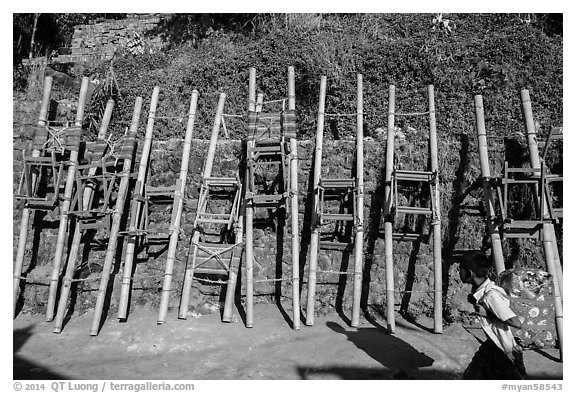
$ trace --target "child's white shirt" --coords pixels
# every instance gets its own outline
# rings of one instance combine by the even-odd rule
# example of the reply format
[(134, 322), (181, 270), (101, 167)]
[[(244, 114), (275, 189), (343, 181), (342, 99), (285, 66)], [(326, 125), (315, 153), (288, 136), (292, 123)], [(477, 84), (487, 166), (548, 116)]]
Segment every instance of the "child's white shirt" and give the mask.
[(517, 315), (510, 309), (510, 301), (503, 289), (487, 278), (473, 294), (478, 303), (484, 307), (489, 312), (496, 316), (498, 319), (480, 316), (480, 322), (483, 329), (489, 338), (503, 351), (510, 356), (515, 345), (513, 334), (509, 326), (503, 322)]

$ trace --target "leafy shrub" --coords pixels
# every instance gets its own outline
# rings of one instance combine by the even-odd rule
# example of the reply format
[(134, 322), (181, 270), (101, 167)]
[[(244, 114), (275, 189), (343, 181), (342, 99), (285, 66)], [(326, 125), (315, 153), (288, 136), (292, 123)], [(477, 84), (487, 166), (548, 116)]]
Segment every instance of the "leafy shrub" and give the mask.
[[(279, 28), (277, 23), (270, 23), (270, 30), (256, 34), (212, 29), (201, 35), (196, 35), (194, 48), (182, 44), (162, 53), (123, 57), (114, 63), (125, 110), (130, 114), (134, 96), (141, 96), (147, 101), (155, 84), (161, 87), (161, 104), (166, 112), (186, 111), (192, 88), (200, 92), (200, 137), (208, 137), (218, 92), (227, 92), (226, 113), (245, 113), (247, 102), (248, 71), (251, 66), (257, 69), (258, 88), (269, 100), (285, 96), (287, 67), (292, 64), (296, 70), (296, 85), (300, 138), (312, 138), (314, 133), (320, 75), (328, 76), (328, 110), (340, 113), (353, 113), (355, 109), (355, 73), (364, 73), (366, 136), (386, 123), (388, 86), (393, 83), (397, 86), (398, 106), (407, 110), (425, 105), (425, 86), (431, 84), (435, 85), (439, 127), (444, 133), (471, 132), (473, 94), (484, 94), (487, 110), (487, 126), (491, 132), (508, 135), (517, 131), (520, 118), (518, 93), (523, 88), (529, 89), (540, 124), (549, 127), (562, 123), (562, 37), (557, 35), (547, 36), (540, 25), (526, 23), (516, 14), (450, 14), (443, 17), (451, 22), (451, 31), (435, 28), (434, 14), (353, 14), (349, 15), (323, 15), (312, 25), (307, 21), (298, 23), (297, 17), (288, 28)], [(160, 138), (178, 135), (176, 131), (167, 128), (158, 130)], [(244, 129), (232, 130), (232, 137), (242, 138)], [(343, 135), (354, 131), (349, 127), (343, 131)], [(347, 120), (339, 120), (340, 126)]]

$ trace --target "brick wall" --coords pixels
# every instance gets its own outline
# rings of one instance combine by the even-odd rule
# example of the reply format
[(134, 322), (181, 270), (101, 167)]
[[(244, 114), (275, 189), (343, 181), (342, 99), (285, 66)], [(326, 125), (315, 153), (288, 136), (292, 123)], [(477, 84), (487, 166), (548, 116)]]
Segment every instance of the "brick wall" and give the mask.
[(84, 25), (80, 25), (75, 28), (70, 48), (61, 49), (59, 55), (51, 60), (56, 63), (90, 62), (111, 59), (116, 51), (120, 50), (135, 51), (156, 51), (162, 48), (162, 39), (157, 36), (147, 36), (147, 32), (155, 28), (160, 21), (162, 14), (128, 14), (127, 19), (115, 20), (110, 19), (100, 22)]

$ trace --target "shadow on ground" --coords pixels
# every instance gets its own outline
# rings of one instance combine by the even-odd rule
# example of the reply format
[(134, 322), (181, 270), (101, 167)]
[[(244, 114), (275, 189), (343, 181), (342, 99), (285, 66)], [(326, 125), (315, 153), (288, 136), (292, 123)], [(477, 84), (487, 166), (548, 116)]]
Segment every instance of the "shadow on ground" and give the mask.
[(373, 327), (369, 328), (361, 328), (348, 331), (335, 322), (327, 322), (327, 326), (332, 330), (343, 335), (358, 348), (382, 365), (382, 368), (376, 367), (372, 368), (352, 367), (310, 367), (302, 366), (297, 368), (302, 379), (331, 379), (335, 378), (346, 379), (458, 379), (459, 374), (424, 368), (432, 366), (434, 359), (417, 350), (409, 344), (398, 338), (385, 332), (385, 330)]
[(26, 342), (33, 334), (33, 325), (23, 329), (18, 329), (13, 331), (13, 380), (42, 380), (69, 379), (65, 376), (54, 372), (47, 368), (34, 363), (23, 357), (17, 355), (18, 352)]

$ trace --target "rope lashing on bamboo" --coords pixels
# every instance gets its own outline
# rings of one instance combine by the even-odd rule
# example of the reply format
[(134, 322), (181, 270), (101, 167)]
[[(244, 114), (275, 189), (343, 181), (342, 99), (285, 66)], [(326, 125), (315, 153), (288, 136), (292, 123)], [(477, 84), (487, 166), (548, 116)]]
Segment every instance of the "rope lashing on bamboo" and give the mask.
[(101, 158), (102, 164), (106, 160), (111, 157), (115, 159), (116, 164), (121, 157), (116, 153), (117, 146), (124, 145), (127, 138), (126, 136), (120, 138), (115, 141), (111, 142), (112, 133), (107, 139), (105, 139), (105, 142), (109, 149), (107, 153)]
[(432, 290), (393, 290), (393, 292), (400, 293), (433, 293), (436, 291)]
[(263, 100), (262, 105), (267, 104), (273, 103), (282, 102), (284, 106), (286, 99), (284, 98), (280, 99), (264, 101)]
[[(48, 133), (49, 135), (41, 145), (35, 141), (35, 144), (40, 145), (38, 150), (46, 150), (50, 149), (64, 151), (64, 150), (77, 151), (79, 150), (81, 131), (81, 127), (73, 125), (72, 126), (58, 127), (52, 127), (48, 126), (36, 128), (37, 132), (44, 131)], [(41, 135), (35, 135), (35, 139)]]
[(204, 282), (212, 284), (218, 284), (222, 285), (224, 284), (228, 284), (228, 281), (216, 280), (212, 280), (203, 278), (195, 277), (195, 280), (202, 282)]
[(274, 279), (268, 279), (254, 280), (253, 283), (257, 283), (272, 282), (276, 282), (287, 281), (291, 279), (292, 278), (278, 278)]
[(117, 212), (117, 210), (110, 208), (107, 208), (103, 209), (94, 209), (82, 210), (77, 212), (69, 211), (69, 214), (74, 214), (79, 216), (84, 215), (90, 213), (99, 213), (105, 215), (111, 215)]
[[(13, 276), (14, 279), (18, 279), (26, 281), (31, 283), (46, 284), (50, 282), (59, 281), (59, 279), (53, 279), (51, 278), (43, 279), (21, 276)], [(77, 282), (84, 282), (88, 281), (99, 280), (101, 277), (91, 277), (72, 279), (67, 278), (63, 277), (63, 281), (68, 283)], [(138, 280), (150, 278), (157, 278), (162, 277), (166, 274), (162, 273), (163, 274), (149, 275), (139, 275), (137, 278)], [(137, 279), (131, 276), (130, 279), (131, 281), (135, 281)]]
[(397, 113), (393, 113), (393, 115), (398, 116), (418, 116), (427, 115), (435, 112), (431, 111), (426, 111), (424, 112), (415, 112)]
[(309, 270), (309, 271), (317, 273), (333, 274), (342, 275), (353, 275), (356, 273), (352, 272), (345, 272), (333, 270), (311, 269), (313, 270)]
[[(113, 134), (111, 132), (108, 138), (99, 140), (100, 142), (100, 143), (104, 142), (105, 146), (107, 146), (109, 149), (107, 154), (102, 157), (103, 158), (111, 155), (109, 153), (114, 150), (114, 146), (112, 141), (111, 143), (111, 141)], [(105, 147), (104, 150), (107, 150)], [(98, 140), (96, 143), (98, 144)]]
[(172, 224), (168, 227), (168, 231), (170, 235), (171, 234), (175, 232), (179, 232), (177, 233), (182, 234), (184, 233), (184, 230), (181, 228), (176, 227), (174, 224)]
[(51, 124), (57, 124), (64, 125), (64, 127), (68, 127), (72, 124), (74, 124), (74, 122), (73, 121), (65, 120), (48, 120), (46, 123), (47, 127), (48, 126)]
[[(23, 276), (13, 276), (16, 278), (23, 280), (27, 282), (36, 283), (40, 284), (41, 283), (53, 281), (59, 281), (57, 280), (43, 280), (31, 279), (33, 278), (28, 279)], [(220, 284), (228, 284), (228, 281), (216, 280), (211, 280), (203, 278), (195, 277), (195, 280), (209, 283)], [(64, 280), (67, 282), (76, 282), (91, 281), (100, 278), (98, 277), (88, 277), (90, 278), (78, 279), (72, 279)], [(157, 278), (165, 276), (163, 272), (162, 274), (150, 275), (141, 275), (137, 278), (139, 280), (151, 278)], [(130, 276), (130, 281), (134, 281), (137, 279)], [(172, 292), (177, 289), (171, 289)]]
[(168, 120), (172, 120), (176, 119), (179, 120), (191, 118), (195, 115), (190, 113), (189, 114), (177, 116), (156, 116), (156, 115), (148, 117), (157, 120), (161, 119)]
[(26, 282), (42, 284), (46, 284), (50, 282), (55, 282), (59, 281), (59, 279), (45, 278), (47, 279), (35, 278), (31, 277), (29, 278), (25, 276), (19, 275), (21, 276), (15, 275), (14, 274), (13, 279), (25, 280), (24, 281)]
[(284, 103), (287, 100), (284, 98), (280, 99), (264, 101), (263, 100), (262, 104), (266, 104), (280, 102)]
[(224, 266), (224, 262), (220, 256), (225, 253), (232, 250), (233, 249), (238, 246), (243, 244), (243, 242), (234, 244), (231, 244), (230, 247), (224, 248), (215, 252), (213, 252), (209, 249), (196, 242), (191, 242), (191, 244), (197, 247), (201, 250), (209, 255), (209, 257), (205, 260), (207, 261), (213, 259), (214, 259), (218, 262)]
[(152, 231), (141, 229), (135, 229), (137, 230), (129, 231), (123, 231), (119, 232), (119, 234), (127, 236), (143, 236), (147, 234)]
[(357, 114), (355, 113), (350, 114), (332, 113), (324, 113), (324, 116), (341, 117), (348, 117), (357, 116)]
[(101, 277), (100, 276), (96, 276), (94, 277), (90, 277), (74, 279), (69, 278), (65, 277), (62, 278), (63, 283), (82, 282), (89, 281), (100, 280)]
[[(158, 273), (160, 274), (148, 275), (140, 275), (137, 277), (138, 280), (152, 278), (157, 278), (164, 277), (165, 275), (165, 273)], [(135, 281), (136, 279), (136, 278), (131, 276), (132, 277), (123, 277), (123, 280), (128, 279), (131, 281)]]
[(42, 146), (41, 150), (45, 149), (52, 144), (56, 149), (64, 150), (63, 144), (59, 137), (63, 136), (64, 132), (70, 128), (69, 126), (66, 126), (59, 128), (47, 126), (45, 128), (50, 136)]

